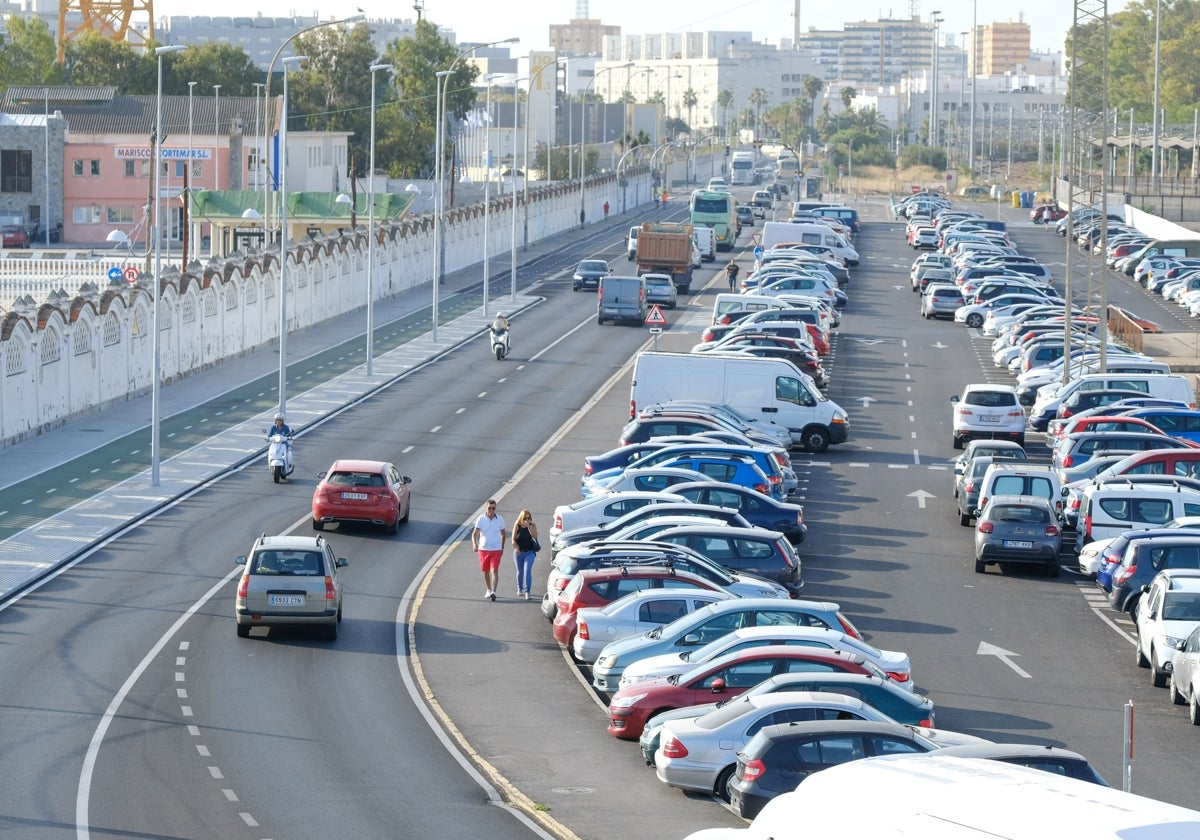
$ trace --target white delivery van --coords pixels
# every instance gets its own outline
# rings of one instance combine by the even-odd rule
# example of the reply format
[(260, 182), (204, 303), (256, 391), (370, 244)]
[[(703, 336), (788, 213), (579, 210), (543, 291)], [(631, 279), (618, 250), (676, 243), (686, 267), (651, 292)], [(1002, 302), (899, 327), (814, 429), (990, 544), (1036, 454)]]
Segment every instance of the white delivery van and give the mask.
[(631, 407), (635, 411), (641, 406), (678, 400), (697, 401), (725, 405), (745, 417), (771, 422), (787, 428), (794, 443), (814, 452), (824, 451), (829, 445), (846, 442), (849, 432), (848, 415), (841, 407), (824, 397), (809, 377), (803, 374), (789, 361), (769, 358), (739, 358), (726, 355), (642, 352), (636, 357), (631, 388)]
[(760, 311), (766, 309), (781, 309), (786, 308), (790, 305), (774, 297), (734, 293), (718, 293), (714, 301), (712, 320), (712, 325), (717, 325), (723, 315), (730, 312), (741, 311)]
[(1043, 415), (1052, 408), (1055, 409), (1079, 390), (1120, 390), (1139, 391), (1152, 398), (1177, 401), (1194, 407), (1196, 401), (1192, 386), (1187, 376), (1180, 374), (1142, 374), (1109, 372), (1084, 375), (1063, 385), (1052, 383), (1043, 386), (1038, 390), (1037, 399), (1031, 412), (1031, 416)]
[(766, 250), (785, 243), (798, 243), (821, 246), (827, 248), (851, 266), (858, 265), (859, 253), (842, 236), (826, 225), (815, 222), (765, 222), (763, 225), (762, 246)]
[(636, 258), (637, 252), (637, 242), (640, 226), (634, 226), (630, 228), (627, 239), (627, 260), (632, 261)]
[(697, 225), (694, 229), (694, 234), (696, 239), (696, 243), (701, 255), (701, 260), (705, 262), (711, 262), (715, 260), (716, 246), (716, 237), (713, 229), (702, 225)]

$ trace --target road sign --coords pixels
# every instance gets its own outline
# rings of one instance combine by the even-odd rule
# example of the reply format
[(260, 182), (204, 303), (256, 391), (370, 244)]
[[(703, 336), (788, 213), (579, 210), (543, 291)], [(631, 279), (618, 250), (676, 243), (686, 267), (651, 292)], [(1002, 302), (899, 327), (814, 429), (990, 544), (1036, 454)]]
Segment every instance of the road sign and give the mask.
[(644, 322), (647, 325), (666, 325), (668, 322), (657, 303), (651, 306)]
[(762, 259), (764, 252), (763, 246), (759, 245), (754, 248), (754, 257), (756, 261)]
[(134, 267), (127, 267), (124, 272), (124, 276), (128, 283), (132, 285), (136, 283), (140, 275), (140, 273), (138, 269)]
[(107, 275), (110, 282), (117, 283), (121, 281), (123, 274), (122, 269), (117, 266), (113, 266), (108, 271)]

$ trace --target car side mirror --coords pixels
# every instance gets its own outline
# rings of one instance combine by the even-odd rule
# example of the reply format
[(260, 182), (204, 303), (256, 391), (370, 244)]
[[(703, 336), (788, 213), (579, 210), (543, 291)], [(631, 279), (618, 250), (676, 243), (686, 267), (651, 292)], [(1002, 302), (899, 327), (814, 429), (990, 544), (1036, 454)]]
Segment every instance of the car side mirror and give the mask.
[(1148, 586), (1150, 585), (1144, 585), (1140, 588), (1140, 592), (1144, 594), (1149, 592), (1150, 587)]
[(408, 484), (412, 483), (412, 479), (408, 476), (401, 476), (401, 480), (402, 484)]
[(247, 557), (243, 556), (239, 556), (235, 557), (234, 564), (239, 565), (245, 566)]
[(972, 515), (977, 518), (981, 515), (982, 511), (981, 509), (977, 508), (973, 511)]
[(959, 400), (959, 396), (957, 395), (951, 395), (949, 399), (950, 403), (957, 403)]
[(701, 644), (701, 638), (699, 634), (692, 633), (694, 634), (689, 634), (682, 638), (678, 644), (681, 646), (695, 646)]
[(337, 558), (335, 565), (339, 568), (346, 567), (348, 566), (348, 560), (344, 558)]
[(1184, 651), (1186, 647), (1186, 639), (1176, 642), (1175, 646), (1176, 650), (1180, 651)]

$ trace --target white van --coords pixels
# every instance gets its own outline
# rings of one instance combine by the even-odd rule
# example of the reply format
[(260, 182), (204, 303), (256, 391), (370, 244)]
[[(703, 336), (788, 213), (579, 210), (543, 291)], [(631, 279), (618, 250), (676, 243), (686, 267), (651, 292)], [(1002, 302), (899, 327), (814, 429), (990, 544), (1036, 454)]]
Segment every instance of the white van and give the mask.
[(1200, 494), (1189, 487), (1116, 481), (1110, 480), (1091, 484), (1083, 492), (1077, 520), (1077, 550), (1092, 541), (1111, 539), (1128, 530), (1160, 527), (1178, 517), (1200, 515)]
[[(802, 837), (835, 836), (842, 840), (1045, 840), (1052, 837), (1097, 840), (1177, 840), (1200, 836), (1200, 812), (1061, 775), (990, 759), (912, 753), (862, 758), (809, 774), (795, 789), (772, 798), (747, 828), (709, 828), (688, 835), (685, 840), (791, 840)], [(855, 818), (868, 795), (875, 818)]]
[(1051, 383), (1040, 388), (1030, 416), (1035, 420), (1051, 411), (1057, 411), (1057, 407), (1079, 390), (1108, 390), (1113, 389), (1138, 391), (1157, 399), (1173, 400), (1195, 407), (1195, 395), (1189, 378), (1181, 374), (1138, 374), (1109, 372), (1084, 375), (1061, 386)]
[(640, 226), (634, 226), (630, 228), (627, 239), (627, 259), (631, 261), (635, 260), (637, 255), (637, 243)]
[(632, 409), (673, 400), (692, 400), (724, 405), (746, 417), (771, 422), (787, 428), (794, 443), (814, 452), (823, 452), (829, 445), (846, 442), (849, 432), (848, 415), (841, 407), (824, 397), (810, 378), (802, 373), (789, 361), (769, 358), (741, 358), (728, 355), (644, 352), (635, 359), (630, 401)]
[(826, 225), (815, 222), (764, 222), (761, 239), (763, 249), (770, 249), (779, 244), (788, 243), (799, 243), (822, 246), (829, 249), (851, 266), (858, 265), (859, 254), (842, 236)]
[(695, 240), (701, 256), (701, 260), (705, 262), (711, 262), (715, 260), (716, 246), (716, 239), (714, 229), (703, 225), (697, 225), (694, 229)]
[(766, 309), (780, 309), (787, 308), (789, 304), (770, 296), (746, 295), (735, 293), (718, 293), (715, 299), (713, 307), (712, 324), (716, 325), (720, 322), (720, 318), (727, 313), (738, 311), (760, 311)]

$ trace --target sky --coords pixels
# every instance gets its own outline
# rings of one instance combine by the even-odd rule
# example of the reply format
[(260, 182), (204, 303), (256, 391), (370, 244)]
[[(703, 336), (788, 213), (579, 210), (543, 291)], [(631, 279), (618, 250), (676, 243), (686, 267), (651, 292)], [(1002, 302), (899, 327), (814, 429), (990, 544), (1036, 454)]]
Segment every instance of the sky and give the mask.
[[(522, 40), (512, 47), (514, 56), (547, 48), (549, 23), (565, 23), (576, 16), (577, 3), (586, 2), (589, 17), (605, 24), (620, 26), (623, 33), (642, 34), (655, 32), (716, 30), (751, 31), (755, 40), (777, 43), (781, 37), (790, 38), (793, 31), (792, 11), (798, 1), (802, 32), (810, 28), (839, 30), (846, 21), (910, 18), (914, 11), (925, 21), (937, 10), (941, 11), (943, 33), (952, 34), (956, 44), (972, 24), (972, 10), (977, 1), (979, 24), (1022, 19), (1030, 23), (1032, 46), (1035, 50), (1059, 50), (1072, 23), (1073, 4), (1067, 0), (1014, 0), (1004, 3), (989, 0), (838, 0), (686, 0), (657, 0), (528, 0), (524, 4), (491, 0), (358, 0), (343, 7), (346, 12), (356, 5), (371, 18), (415, 19), (414, 3), (423, 3), (425, 18), (455, 31), (457, 42), (487, 42), (515, 36)], [(249, 4), (235, 0), (207, 0), (202, 13), (214, 15), (245, 15), (250, 7), (266, 16), (316, 14), (323, 19), (330, 18), (330, 6), (306, 8), (295, 0), (258, 0)], [(155, 16), (198, 14), (195, 4), (181, 0), (157, 0)], [(1120, 0), (1110, 4), (1110, 12), (1124, 7)]]

